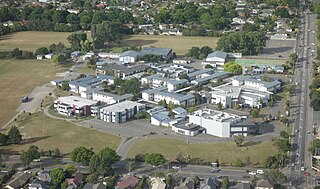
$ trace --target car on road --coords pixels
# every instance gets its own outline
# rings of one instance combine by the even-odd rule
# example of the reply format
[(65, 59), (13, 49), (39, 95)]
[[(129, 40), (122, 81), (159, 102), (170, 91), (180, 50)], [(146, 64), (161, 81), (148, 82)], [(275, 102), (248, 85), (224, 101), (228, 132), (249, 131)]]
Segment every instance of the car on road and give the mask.
[(312, 46), (315, 46), (315, 43), (311, 43)]
[(250, 175), (243, 175), (243, 178), (250, 178)]
[(218, 168), (214, 168), (210, 171), (213, 173), (217, 173), (222, 169)]
[(302, 166), (301, 169), (301, 171), (305, 171), (305, 167)]
[(264, 171), (262, 170), (257, 170), (256, 173), (259, 174), (264, 174)]
[(172, 166), (172, 169), (177, 170), (181, 169), (180, 168), (179, 166)]
[(215, 178), (219, 179), (228, 178), (228, 176), (219, 175)]
[(251, 175), (257, 175), (257, 173), (255, 172), (250, 171), (248, 174)]
[(306, 176), (310, 176), (311, 174), (308, 172), (304, 172), (305, 177)]
[(297, 129), (296, 128), (295, 133), (298, 133), (300, 131)]
[(294, 167), (295, 165), (295, 163), (292, 163), (291, 166)]

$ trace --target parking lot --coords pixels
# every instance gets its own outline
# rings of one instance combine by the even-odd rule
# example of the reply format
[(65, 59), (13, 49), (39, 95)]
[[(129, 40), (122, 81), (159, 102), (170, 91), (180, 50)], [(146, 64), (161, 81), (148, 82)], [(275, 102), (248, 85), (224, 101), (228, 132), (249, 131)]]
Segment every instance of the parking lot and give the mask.
[(268, 40), (267, 39), (265, 48), (262, 51), (257, 57), (259, 58), (263, 58), (282, 59), (288, 59), (290, 54), (294, 52), (295, 50), (295, 40)]

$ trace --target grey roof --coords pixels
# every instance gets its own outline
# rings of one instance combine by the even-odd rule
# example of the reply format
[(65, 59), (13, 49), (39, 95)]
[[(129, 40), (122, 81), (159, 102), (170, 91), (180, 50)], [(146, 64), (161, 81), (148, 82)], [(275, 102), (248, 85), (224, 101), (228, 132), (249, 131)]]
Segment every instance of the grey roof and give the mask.
[(103, 70), (114, 70), (119, 71), (123, 73), (132, 73), (140, 71), (142, 71), (146, 70), (149, 66), (145, 65), (138, 65), (130, 67), (124, 66), (125, 65), (121, 65), (114, 63), (110, 64), (109, 64), (101, 68)]
[(252, 187), (253, 186), (249, 183), (237, 183), (236, 185), (228, 187), (231, 189), (251, 189)]
[(199, 70), (188, 74), (188, 77), (195, 77), (195, 76), (207, 73), (210, 74), (208, 73), (213, 73), (213, 69), (202, 69), (204, 70)]
[(273, 82), (268, 82), (260, 80), (252, 76), (245, 76), (241, 75), (243, 76), (239, 76), (233, 79), (240, 81), (248, 81), (256, 83), (259, 83), (263, 85), (267, 88), (270, 88), (275, 86), (281, 84), (281, 82), (277, 80), (271, 81)]
[(49, 189), (48, 185), (44, 184), (46, 183), (40, 180), (36, 179), (30, 184), (29, 189), (31, 187), (41, 189)]
[(171, 118), (167, 115), (167, 113), (166, 112), (158, 112), (160, 113), (156, 113), (151, 116), (158, 121), (161, 121), (166, 120)]
[(115, 78), (114, 76), (99, 74), (97, 74), (97, 78), (105, 79), (109, 79), (114, 80)]
[(121, 100), (130, 98), (134, 96), (133, 94), (115, 95), (117, 94), (109, 93), (99, 90), (94, 90), (93, 93), (100, 94), (102, 95), (111, 97), (115, 100)]
[(188, 82), (188, 80), (184, 79), (177, 80), (175, 79), (166, 78), (161, 76), (161, 74), (156, 74), (154, 75), (153, 75), (145, 77), (145, 78), (149, 80), (154, 79), (160, 80), (165, 82), (168, 83), (175, 85), (176, 85)]
[(32, 174), (28, 172), (24, 172), (26, 173), (23, 173), (8, 183), (8, 187), (9, 186), (15, 189), (18, 189), (24, 186), (32, 176)]
[(144, 106), (146, 105), (141, 103), (130, 101), (124, 101), (122, 102), (108, 106), (105, 107), (101, 109), (101, 111), (105, 111), (118, 112), (124, 111), (128, 109), (131, 109), (137, 106)]
[(194, 96), (189, 94), (185, 95), (177, 93), (170, 92), (166, 91), (166, 87), (158, 87), (160, 88), (149, 89), (142, 92), (144, 92), (148, 94), (158, 94), (164, 96), (171, 97), (171, 98), (176, 100), (181, 101), (187, 100), (191, 98), (194, 98)]
[(186, 130), (193, 131), (199, 130), (201, 127), (202, 126), (192, 123), (188, 123), (187, 125), (184, 123), (180, 123), (182, 124), (175, 124), (174, 127), (175, 127)]
[(273, 187), (268, 180), (263, 179), (258, 181), (257, 180), (256, 187)]
[(220, 51), (215, 51), (215, 52), (208, 54), (207, 58), (211, 58), (216, 57), (224, 59), (226, 59), (227, 55), (227, 53)]
[(82, 188), (85, 189), (106, 189), (106, 186), (102, 183), (93, 184), (89, 183), (86, 183), (84, 187)]
[(177, 114), (183, 114), (187, 112), (188, 111), (183, 108), (179, 107), (175, 108), (172, 110), (172, 111)]
[(214, 80), (220, 78), (224, 78), (229, 76), (230, 74), (227, 72), (221, 71), (223, 72), (217, 72), (209, 76), (201, 78), (196, 78), (198, 79), (194, 80), (195, 82), (200, 83), (207, 81)]
[(144, 48), (140, 51), (139, 56), (142, 57), (145, 55), (149, 54), (153, 55), (157, 55), (166, 56), (172, 52), (172, 49), (168, 48), (153, 48), (148, 47)]
[(210, 189), (208, 188), (213, 189), (219, 189), (220, 183), (216, 178), (213, 179), (210, 177), (200, 182), (200, 186), (199, 189)]
[(120, 57), (128, 56), (132, 57), (136, 57), (140, 54), (138, 52), (129, 50), (130, 51), (126, 51), (121, 54)]

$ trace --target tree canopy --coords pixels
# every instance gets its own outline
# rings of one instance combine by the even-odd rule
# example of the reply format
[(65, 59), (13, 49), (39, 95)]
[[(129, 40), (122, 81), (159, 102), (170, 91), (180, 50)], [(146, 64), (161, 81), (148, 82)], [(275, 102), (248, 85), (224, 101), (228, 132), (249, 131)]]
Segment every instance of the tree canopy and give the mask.
[(159, 153), (150, 153), (152, 154), (147, 154), (145, 157), (145, 161), (150, 164), (155, 166), (162, 165), (166, 162), (166, 161), (163, 155)]
[(88, 165), (92, 156), (94, 155), (94, 152), (89, 149), (88, 149), (84, 147), (78, 147), (74, 149), (71, 153), (71, 160), (75, 162), (80, 163), (83, 165)]
[(242, 68), (242, 66), (236, 63), (232, 62), (227, 62), (229, 63), (224, 64), (224, 66), (223, 66), (225, 71), (229, 72), (235, 75), (241, 75), (243, 71)]

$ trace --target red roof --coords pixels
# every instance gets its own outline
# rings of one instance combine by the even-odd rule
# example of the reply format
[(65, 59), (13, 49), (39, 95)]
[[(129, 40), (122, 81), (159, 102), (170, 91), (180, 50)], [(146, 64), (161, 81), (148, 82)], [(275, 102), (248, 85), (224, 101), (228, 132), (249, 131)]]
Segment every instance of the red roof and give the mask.
[(117, 182), (117, 187), (120, 189), (134, 188), (139, 182), (139, 179), (133, 176), (126, 176), (122, 178)]

